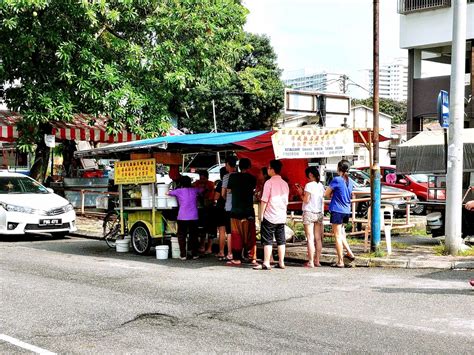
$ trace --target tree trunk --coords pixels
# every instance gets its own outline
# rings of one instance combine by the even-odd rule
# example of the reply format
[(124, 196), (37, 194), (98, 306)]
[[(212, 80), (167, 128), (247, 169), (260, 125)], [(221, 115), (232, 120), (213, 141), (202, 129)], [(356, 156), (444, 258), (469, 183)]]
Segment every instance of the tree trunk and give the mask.
[(31, 168), (30, 172), (30, 176), (38, 181), (43, 182), (45, 181), (46, 174), (48, 167), (50, 153), (50, 149), (45, 144), (43, 139), (40, 139), (37, 144), (35, 154), (34, 162)]

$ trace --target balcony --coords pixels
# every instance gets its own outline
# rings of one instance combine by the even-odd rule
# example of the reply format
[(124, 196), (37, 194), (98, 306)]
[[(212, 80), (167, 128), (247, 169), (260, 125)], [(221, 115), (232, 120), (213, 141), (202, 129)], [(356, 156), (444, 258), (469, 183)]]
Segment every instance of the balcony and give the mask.
[(451, 0), (398, 0), (398, 14), (407, 14), (421, 11), (430, 10), (449, 7), (451, 6)]

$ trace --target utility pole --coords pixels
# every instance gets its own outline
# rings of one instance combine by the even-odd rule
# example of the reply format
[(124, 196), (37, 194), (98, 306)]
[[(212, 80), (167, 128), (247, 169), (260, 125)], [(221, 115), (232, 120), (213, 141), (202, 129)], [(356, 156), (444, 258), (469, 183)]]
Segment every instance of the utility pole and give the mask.
[(446, 186), (446, 210), (445, 214), (446, 222), (446, 245), (451, 255), (457, 255), (461, 245), (461, 231), (462, 219), (460, 211), (462, 204), (462, 184), (463, 162), (463, 141), (462, 136), (464, 121), (464, 98), (465, 92), (464, 87), (466, 44), (466, 22), (467, 0), (454, 0), (452, 5), (453, 9), (453, 31), (451, 65), (450, 98), (450, 118)]
[(373, 160), (370, 171), (371, 171), (371, 250), (374, 252), (378, 250), (380, 245), (381, 233), (380, 217), (381, 197), (380, 169), (379, 162), (379, 0), (374, 0), (373, 3), (373, 147)]
[[(212, 102), (213, 116), (214, 128), (214, 132), (217, 133), (216, 112), (215, 114), (215, 101), (213, 98)], [(220, 158), (220, 154), (218, 151), (217, 154), (217, 162), (220, 166), (221, 162)]]

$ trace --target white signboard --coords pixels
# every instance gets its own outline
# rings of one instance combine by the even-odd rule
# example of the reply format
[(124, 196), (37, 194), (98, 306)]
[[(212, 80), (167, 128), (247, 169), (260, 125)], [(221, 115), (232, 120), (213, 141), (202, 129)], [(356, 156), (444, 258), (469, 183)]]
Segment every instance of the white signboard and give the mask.
[(55, 146), (55, 136), (53, 135), (49, 135), (45, 134), (44, 137), (44, 141), (46, 146), (50, 148), (54, 148)]
[(300, 127), (296, 128), (284, 128), (276, 132), (272, 137), (272, 143), (276, 159), (283, 159), (316, 158), (353, 155), (354, 151), (353, 131), (346, 128), (329, 128), (307, 127)]
[(285, 113), (290, 114), (307, 114), (314, 115), (319, 111), (318, 102), (318, 93), (315, 93), (298, 90), (285, 89)]
[(350, 113), (350, 99), (347, 97), (343, 97), (327, 96), (325, 100), (326, 100), (326, 113), (339, 114), (349, 115)]

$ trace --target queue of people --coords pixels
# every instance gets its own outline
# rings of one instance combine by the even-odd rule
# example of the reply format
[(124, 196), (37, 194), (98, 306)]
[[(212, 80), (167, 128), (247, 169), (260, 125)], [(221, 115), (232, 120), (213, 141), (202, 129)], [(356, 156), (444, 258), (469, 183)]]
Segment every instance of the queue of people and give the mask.
[[(180, 258), (185, 261), (189, 250), (192, 259), (197, 259), (200, 254), (212, 254), (213, 237), (218, 237), (219, 250), (216, 255), (218, 260), (225, 261), (227, 266), (239, 267), (244, 263), (252, 265), (254, 270), (271, 270), (274, 239), (277, 245), (278, 260), (273, 267), (285, 270), (285, 259), (286, 237), (285, 229), (290, 189), (288, 183), (280, 176), (283, 164), (278, 160), (271, 160), (263, 172), (269, 175), (264, 180), (263, 187), (257, 187), (257, 178), (250, 173), (251, 161), (242, 157), (237, 170), (237, 159), (233, 156), (226, 158), (226, 164), (220, 171), (221, 179), (215, 187), (213, 182), (209, 181), (207, 171), (199, 171), (200, 179), (192, 185), (189, 176), (180, 177), (180, 188), (170, 191), (169, 195), (176, 196), (179, 205), (178, 212), (178, 237), (180, 249)], [(303, 187), (295, 183), (296, 188), (303, 202), (303, 221), (307, 244), (308, 261), (304, 266), (310, 268), (319, 267), (322, 248), (324, 208), (324, 197), (331, 199), (329, 207), (332, 230), (335, 236), (337, 260), (333, 267), (344, 267), (344, 256), (351, 261), (355, 258), (347, 241), (343, 225), (348, 222), (351, 211), (351, 198), (353, 185), (348, 176), (350, 165), (348, 161), (343, 160), (338, 163), (338, 176), (334, 178), (326, 190), (320, 180), (320, 175), (317, 167), (308, 167), (305, 172), (309, 182)], [(256, 216), (260, 225), (260, 238), (264, 253), (262, 264), (257, 263)], [(254, 209), (254, 202), (257, 197), (259, 205), (257, 216)]]

